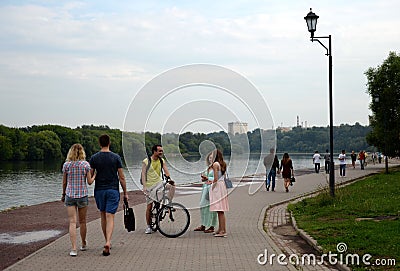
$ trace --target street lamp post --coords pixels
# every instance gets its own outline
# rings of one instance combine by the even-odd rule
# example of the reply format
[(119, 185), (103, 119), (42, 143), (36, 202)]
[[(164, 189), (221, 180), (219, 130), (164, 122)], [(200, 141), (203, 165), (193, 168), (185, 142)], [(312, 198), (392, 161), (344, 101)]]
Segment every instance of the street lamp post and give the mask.
[[(310, 7), (310, 11), (305, 18), (307, 24), (308, 30), (311, 34), (311, 40), (312, 42), (316, 41), (320, 44), (325, 48), (327, 52), (326, 54), (329, 58), (329, 65), (328, 63), (329, 70), (329, 103), (330, 125), (330, 154), (329, 175), (329, 181), (330, 195), (333, 197), (335, 194), (335, 180), (334, 171), (333, 148), (333, 113), (332, 90), (332, 58), (331, 39), (331, 35), (328, 36), (314, 37), (314, 32), (316, 31), (317, 19), (320, 17), (311, 11), (313, 10)], [(319, 39), (328, 39), (328, 48), (322, 43)]]

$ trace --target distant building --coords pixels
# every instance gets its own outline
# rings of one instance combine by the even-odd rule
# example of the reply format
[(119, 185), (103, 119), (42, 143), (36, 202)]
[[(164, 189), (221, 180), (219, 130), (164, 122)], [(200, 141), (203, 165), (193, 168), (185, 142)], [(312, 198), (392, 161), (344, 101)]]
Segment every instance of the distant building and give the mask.
[(292, 127), (278, 127), (277, 130), (280, 130), (282, 132), (288, 132), (292, 130)]
[(232, 122), (228, 123), (228, 133), (231, 134), (235, 135), (236, 134), (244, 134), (248, 132), (248, 123), (240, 122)]

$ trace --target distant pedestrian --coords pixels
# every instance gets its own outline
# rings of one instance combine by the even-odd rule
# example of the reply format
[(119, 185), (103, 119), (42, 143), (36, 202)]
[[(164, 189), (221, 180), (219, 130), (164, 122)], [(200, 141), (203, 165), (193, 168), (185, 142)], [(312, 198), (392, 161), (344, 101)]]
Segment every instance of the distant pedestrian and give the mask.
[(227, 237), (226, 225), (226, 221), (225, 212), (229, 211), (229, 207), (227, 189), (224, 181), (224, 177), (226, 173), (226, 164), (224, 161), (223, 156), (221, 151), (217, 149), (213, 153), (212, 167), (214, 176), (210, 190), (209, 194), (210, 202), (210, 211), (217, 212), (219, 225), (214, 237)]
[(363, 154), (364, 152), (364, 167), (368, 166), (367, 165), (367, 158), (368, 154), (364, 149)]
[(360, 162), (361, 170), (364, 170), (365, 156), (365, 155), (364, 151), (360, 151), (358, 155), (358, 159)]
[(317, 152), (319, 151), (315, 151), (314, 155), (313, 156), (313, 161), (315, 168), (315, 173), (319, 173), (320, 167), (320, 161), (321, 157), (319, 153)]
[(353, 169), (355, 169), (355, 165), (357, 158), (357, 154), (355, 154), (354, 150), (353, 150), (350, 156), (351, 156), (351, 158)]
[(266, 168), (266, 189), (268, 192), (272, 181), (272, 191), (275, 191), (275, 181), (277, 172), (277, 170), (279, 174), (279, 161), (276, 154), (275, 153), (275, 149), (271, 147), (270, 152), (267, 156), (264, 157), (264, 162), (263, 160), (264, 165)]
[(99, 209), (101, 217), (101, 224), (102, 230), (105, 240), (104, 250), (102, 251), (103, 256), (110, 256), (111, 240), (113, 232), (115, 214), (118, 208), (120, 199), (119, 184), (123, 190), (124, 200), (128, 200), (125, 176), (123, 170), (121, 157), (117, 154), (111, 151), (110, 150), (110, 136), (104, 134), (99, 137), (99, 142), (101, 150), (92, 156), (90, 160), (91, 170), (92, 174), (96, 171), (94, 195), (97, 207)]
[(343, 150), (342, 150), (340, 155), (339, 153), (339, 157), (338, 160), (339, 158), (340, 171), (340, 175), (341, 177), (345, 177), (346, 165), (346, 157), (345, 150)]
[(374, 166), (377, 159), (377, 155), (374, 151), (371, 155), (371, 158), (372, 160)]
[(212, 167), (214, 160), (213, 156), (213, 152), (210, 152), (206, 159), (207, 165), (207, 169), (204, 174), (201, 174), (201, 178), (203, 182), (200, 203), (200, 209), (201, 225), (193, 230), (196, 231), (202, 231), (205, 233), (213, 233), (217, 225), (217, 212), (210, 212), (210, 202), (209, 193), (212, 182), (214, 179), (214, 171)]
[(286, 192), (289, 192), (289, 187), (291, 182), (290, 179), (294, 176), (293, 163), (291, 159), (290, 158), (288, 153), (284, 153), (283, 157), (281, 161), (280, 170), (282, 173), (282, 177), (284, 180), (284, 187)]
[(80, 234), (82, 244), (80, 248), (81, 251), (85, 251), (87, 247), (86, 237), (87, 231), (86, 222), (86, 218), (88, 202), (88, 191), (87, 184), (92, 184), (94, 180), (95, 176), (91, 174), (90, 169), (91, 171), (90, 165), (86, 160), (86, 155), (84, 149), (81, 144), (75, 144), (70, 147), (67, 156), (66, 161), (63, 165), (62, 172), (63, 170), (63, 189), (62, 200), (67, 208), (69, 224), (69, 234), (72, 247), (70, 252), (70, 256), (77, 256), (77, 246), (76, 242), (77, 236), (76, 232), (77, 214), (79, 218)]
[(378, 152), (378, 163), (380, 164), (382, 161), (382, 153), (380, 152)]
[(330, 154), (328, 149), (327, 148), (325, 155), (324, 154), (325, 166), (325, 170), (326, 174), (329, 174), (330, 166)]

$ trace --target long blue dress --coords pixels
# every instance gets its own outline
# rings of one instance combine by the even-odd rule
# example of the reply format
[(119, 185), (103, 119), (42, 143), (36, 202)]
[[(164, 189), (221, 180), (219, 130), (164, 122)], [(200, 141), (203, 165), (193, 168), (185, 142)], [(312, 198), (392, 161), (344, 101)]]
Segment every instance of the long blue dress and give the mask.
[[(210, 211), (209, 190), (211, 185), (209, 184), (204, 183), (202, 189), (201, 197), (200, 202), (201, 224), (208, 228), (212, 226), (216, 228), (218, 224), (217, 214), (216, 212), (212, 212)], [(210, 171), (205, 174), (209, 180), (213, 180), (214, 178), (213, 170), (208, 170)]]

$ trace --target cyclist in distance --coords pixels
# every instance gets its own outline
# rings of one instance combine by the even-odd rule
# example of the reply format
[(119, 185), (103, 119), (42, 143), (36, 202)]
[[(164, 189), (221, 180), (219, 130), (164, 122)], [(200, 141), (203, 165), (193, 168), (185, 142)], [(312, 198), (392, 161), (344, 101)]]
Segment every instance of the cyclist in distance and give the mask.
[[(168, 181), (170, 178), (170, 174), (168, 170), (164, 159), (162, 158), (164, 153), (163, 150), (162, 145), (157, 144), (152, 147), (152, 155), (142, 161), (142, 167), (141, 178), (143, 186), (143, 191), (146, 197), (146, 220), (147, 226), (145, 232), (147, 234), (152, 234), (151, 223), (151, 212), (153, 205), (154, 200), (157, 200), (157, 190), (162, 187), (163, 175), (164, 173)], [(175, 192), (175, 186), (171, 180), (166, 186), (168, 189), (168, 197), (171, 201)]]

